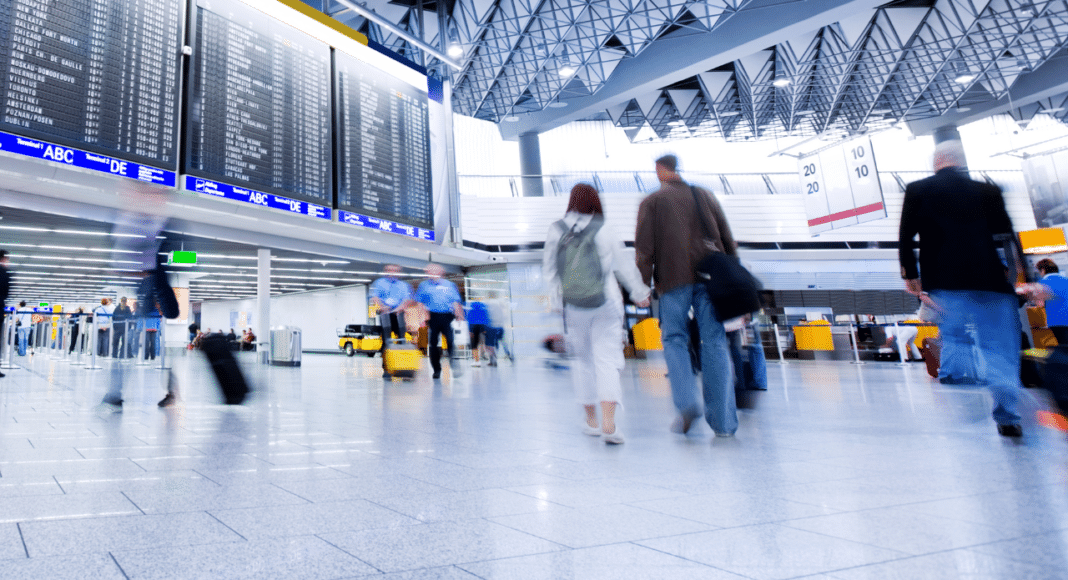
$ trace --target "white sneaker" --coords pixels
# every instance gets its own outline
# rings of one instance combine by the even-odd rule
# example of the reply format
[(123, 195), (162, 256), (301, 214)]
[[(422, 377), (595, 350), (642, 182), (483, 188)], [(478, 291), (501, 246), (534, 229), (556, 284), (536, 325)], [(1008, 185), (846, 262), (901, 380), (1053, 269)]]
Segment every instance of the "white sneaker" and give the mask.
[(591, 427), (587, 424), (584, 424), (583, 430), (583, 434), (590, 436), (597, 437), (601, 436), (601, 431), (599, 427)]
[(624, 443), (624, 438), (620, 432), (617, 424), (615, 432), (610, 434), (606, 433), (602, 433), (603, 438), (606, 444), (613, 445), (618, 445)]

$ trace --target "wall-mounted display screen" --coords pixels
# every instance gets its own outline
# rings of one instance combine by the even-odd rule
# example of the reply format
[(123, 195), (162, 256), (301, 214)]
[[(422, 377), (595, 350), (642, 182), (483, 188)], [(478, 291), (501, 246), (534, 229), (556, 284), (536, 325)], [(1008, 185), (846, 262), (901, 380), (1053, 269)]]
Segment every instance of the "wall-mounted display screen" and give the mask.
[(178, 116), (181, 36), (185, 1), (179, 0), (0, 0), (0, 130), (101, 154), (169, 169), (177, 168)]
[(397, 63), (387, 62), (406, 69), (403, 74), (392, 74), (339, 50), (335, 52), (335, 66), (338, 114), (338, 207), (369, 216), (425, 228), (433, 228), (433, 219), (428, 98), (424, 76), (422, 88), (418, 88), (404, 78), (412, 76), (412, 71)]
[(236, 0), (198, 0), (195, 18), (195, 36), (188, 95), (188, 144), (185, 169), (188, 174), (331, 206), (333, 201), (331, 178), (331, 53), (328, 45)]

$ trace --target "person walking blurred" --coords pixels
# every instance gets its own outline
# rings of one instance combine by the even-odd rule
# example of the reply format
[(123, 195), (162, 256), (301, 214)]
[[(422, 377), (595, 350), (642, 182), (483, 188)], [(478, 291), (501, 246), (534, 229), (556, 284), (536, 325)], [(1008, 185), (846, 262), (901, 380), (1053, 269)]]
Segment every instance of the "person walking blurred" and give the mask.
[(385, 276), (378, 279), (371, 285), (370, 290), (371, 300), (378, 313), (380, 324), (382, 328), (382, 344), (380, 348), (380, 352), (382, 359), (383, 379), (393, 378), (386, 367), (386, 353), (390, 339), (395, 332), (401, 340), (405, 337), (406, 325), (402, 324), (404, 311), (412, 302), (413, 293), (410, 285), (406, 282), (399, 280), (398, 276), (402, 270), (400, 266), (395, 264), (387, 264), (385, 268)]
[(1049, 299), (1042, 301), (1046, 316), (1046, 324), (1056, 339), (1059, 346), (1068, 346), (1068, 299), (1063, 298), (1068, 292), (1068, 278), (1059, 273), (1059, 267), (1052, 259), (1046, 258), (1041, 260), (1036, 264), (1036, 268), (1042, 276), (1040, 283), (1053, 289)]
[[(137, 317), (143, 319), (157, 309), (167, 318), (176, 318), (179, 314), (179, 307), (175, 293), (169, 282), (160, 254), (162, 233), (167, 222), (165, 194), (146, 189), (135, 188), (122, 193), (127, 208), (118, 215), (112, 229), (116, 241), (112, 253), (112, 268), (129, 270), (131, 260), (136, 260), (136, 274), (140, 279), (137, 291)], [(114, 412), (121, 412), (123, 403), (122, 392), (125, 380), (125, 365), (115, 363), (112, 368), (113, 375), (111, 385), (99, 406)], [(160, 407), (169, 407), (177, 401), (177, 388), (172, 371), (167, 371), (166, 396), (156, 404)], [(112, 355), (118, 357), (123, 356), (117, 351)]]
[[(696, 266), (712, 251), (736, 256), (736, 244), (722, 208), (709, 191), (688, 185), (678, 173), (678, 160), (673, 154), (656, 159), (655, 166), (661, 187), (646, 198), (639, 207), (635, 245), (637, 265), (646, 284), (654, 284), (659, 297), (660, 321), (664, 352), (674, 404), (679, 414), (671, 428), (673, 432), (687, 434), (693, 420), (701, 414), (689, 349), (690, 342), (689, 321), (692, 308), (700, 338), (700, 359), (705, 419), (718, 437), (733, 437), (738, 427), (736, 403), (726, 334), (722, 323), (717, 320), (706, 287), (696, 279)], [(712, 234), (706, 237), (698, 211), (702, 213)]]
[(469, 324), (470, 342), (470, 348), (472, 352), (474, 360), (472, 364), (473, 367), (481, 367), (481, 353), (482, 347), (488, 343), (487, 335), (490, 329), (490, 315), (485, 303), (478, 301), (471, 301), (468, 306), (467, 319)]
[[(144, 332), (144, 348), (142, 360), (154, 360), (159, 349), (158, 341), (159, 331), (162, 321), (162, 317), (160, 312), (158, 303), (153, 303), (152, 306), (144, 310), (144, 314), (138, 317), (138, 322), (137, 333)], [(142, 310), (140, 303), (138, 306), (139, 313)]]
[(497, 367), (497, 347), (503, 348), (506, 356), (510, 356), (504, 340), (505, 312), (503, 301), (500, 297), (498, 291), (491, 290), (486, 305), (489, 316), (489, 324), (486, 331), (485, 344), (489, 359), (488, 366), (493, 367)]
[(111, 316), (113, 309), (109, 298), (102, 298), (100, 304), (93, 311), (94, 318), (98, 332), (97, 343), (97, 356), (107, 356), (108, 351), (111, 321)]
[[(993, 395), (994, 407), (992, 414), (1000, 435), (1014, 437), (1022, 436), (1018, 406), (1022, 390), (1020, 375), (1020, 348), (1021, 324), (1015, 292), (1006, 275), (1006, 267), (999, 255), (998, 234), (1015, 235), (1000, 187), (972, 180), (966, 175), (963, 147), (959, 141), (951, 140), (937, 144), (934, 159), (935, 175), (909, 184), (906, 188), (899, 230), (899, 262), (907, 291), (920, 297), (925, 291), (941, 312), (938, 318), (944, 357), (972, 346), (959, 340), (973, 327), (975, 345), (985, 363), (983, 379)], [(914, 252), (920, 250), (919, 264)]]
[(26, 356), (29, 339), (33, 324), (32, 319), (33, 315), (27, 308), (27, 303), (24, 301), (20, 301), (15, 318), (17, 323), (17, 348), (19, 356)]
[[(563, 310), (567, 349), (575, 361), (572, 374), (574, 387), (586, 414), (586, 424), (582, 432), (592, 436), (602, 436), (607, 444), (622, 444), (624, 439), (616, 419), (616, 412), (621, 403), (620, 372), (623, 368), (624, 320), (623, 301), (618, 282), (623, 282), (636, 305), (649, 306), (650, 289), (643, 281), (635, 264), (626, 253), (624, 245), (605, 224), (603, 207), (597, 190), (591, 184), (581, 183), (572, 188), (565, 217), (550, 225), (543, 253), (543, 273), (554, 308)], [(601, 405), (601, 420), (599, 424), (595, 407)]]
[[(460, 294), (455, 284), (443, 278), (445, 272), (443, 266), (432, 263), (426, 267), (425, 271), (429, 278), (420, 284), (416, 293), (415, 300), (424, 306), (429, 313), (428, 326), (429, 330), (428, 347), (434, 379), (440, 378), (442, 368), (440, 362), (442, 351), (439, 338), (444, 334), (447, 338), (447, 348), (450, 361), (455, 362), (455, 350), (451, 324), (453, 320), (463, 320), (463, 311)], [(454, 375), (461, 375), (460, 364), (450, 364)]]

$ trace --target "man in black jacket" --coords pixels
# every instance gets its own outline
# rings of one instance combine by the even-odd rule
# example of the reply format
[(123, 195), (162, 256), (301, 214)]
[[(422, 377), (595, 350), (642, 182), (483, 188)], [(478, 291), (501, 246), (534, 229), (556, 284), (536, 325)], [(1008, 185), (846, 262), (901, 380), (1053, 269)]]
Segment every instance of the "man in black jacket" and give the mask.
[[(995, 403), (993, 415), (1001, 435), (1016, 437), (1022, 435), (1017, 407), (1021, 390), (1019, 349), (1021, 328), (1017, 299), (1006, 275), (1006, 266), (998, 255), (997, 234), (1013, 234), (1013, 228), (999, 187), (969, 179), (965, 172), (964, 154), (960, 142), (950, 140), (936, 146), (934, 176), (909, 184), (906, 189), (899, 234), (899, 259), (907, 290), (916, 295), (927, 292), (940, 311), (938, 323), (943, 340), (942, 355), (972, 346), (959, 340), (967, 335), (966, 325), (974, 324), (976, 345), (986, 362), (986, 376), (982, 378), (990, 389)], [(919, 270), (915, 253), (917, 234), (919, 238)]]
[[(9, 261), (6, 250), (0, 250), (0, 316), (6, 317), (6, 301), (8, 297), (10, 289), (10, 274), (7, 267)], [(3, 332), (7, 329), (3, 326), (3, 320), (0, 318), (0, 336), (4, 336)], [(4, 377), (4, 373), (0, 373), (0, 377)]]

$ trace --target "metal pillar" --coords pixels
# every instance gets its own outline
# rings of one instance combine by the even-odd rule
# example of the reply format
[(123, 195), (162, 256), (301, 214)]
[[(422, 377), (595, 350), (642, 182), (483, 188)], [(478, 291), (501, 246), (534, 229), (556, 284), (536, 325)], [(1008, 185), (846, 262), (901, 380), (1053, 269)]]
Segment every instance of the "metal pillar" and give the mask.
[(544, 196), (542, 181), (542, 170), (539, 137), (537, 133), (527, 133), (519, 136), (520, 161), (523, 187), (522, 186), (523, 197), (540, 197)]
[(10, 369), (17, 368), (13, 363), (15, 332), (15, 324), (16, 318), (14, 314), (9, 314), (5, 313), (4, 320), (5, 320), (4, 331), (4, 360), (0, 364), (0, 368), (5, 369)]
[(257, 301), (259, 321), (257, 326), (260, 330), (258, 334), (257, 347), (261, 352), (260, 359), (265, 364), (269, 363), (270, 339), (270, 284), (271, 254), (269, 249), (258, 249)]
[(98, 370), (103, 368), (97, 364), (97, 342), (99, 339), (99, 314), (94, 314), (93, 317), (92, 331), (88, 343), (85, 347), (89, 348), (90, 352), (89, 362), (85, 368), (89, 370)]
[(854, 357), (854, 361), (851, 363), (857, 365), (862, 365), (867, 364), (859, 359), (859, 342), (857, 336), (856, 327), (852, 324), (850, 324), (850, 331), (852, 342)]
[(784, 357), (784, 352), (782, 348), (778, 325), (773, 323), (773, 328), (776, 348), (779, 355), (779, 359), (777, 362), (784, 365), (787, 364)]

